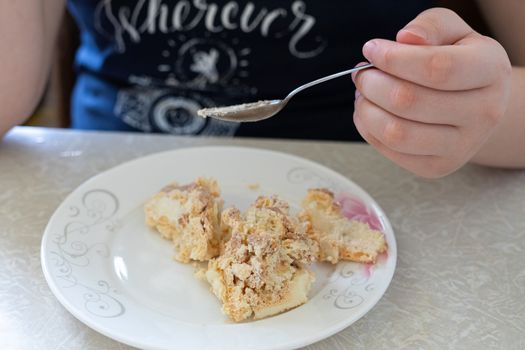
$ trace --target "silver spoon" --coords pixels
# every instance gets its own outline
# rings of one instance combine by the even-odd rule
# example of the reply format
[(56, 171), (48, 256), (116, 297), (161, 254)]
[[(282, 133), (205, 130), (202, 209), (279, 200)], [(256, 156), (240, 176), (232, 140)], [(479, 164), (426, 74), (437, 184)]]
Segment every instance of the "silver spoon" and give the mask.
[(367, 64), (358, 67), (330, 75), (316, 80), (303, 85), (290, 92), (284, 100), (266, 100), (250, 103), (221, 107), (206, 108), (198, 110), (198, 115), (202, 117), (209, 117), (226, 121), (245, 122), (255, 122), (270, 118), (276, 114), (284, 108), (293, 96), (306, 89), (315, 85), (346, 75), (365, 69), (373, 67), (373, 64)]

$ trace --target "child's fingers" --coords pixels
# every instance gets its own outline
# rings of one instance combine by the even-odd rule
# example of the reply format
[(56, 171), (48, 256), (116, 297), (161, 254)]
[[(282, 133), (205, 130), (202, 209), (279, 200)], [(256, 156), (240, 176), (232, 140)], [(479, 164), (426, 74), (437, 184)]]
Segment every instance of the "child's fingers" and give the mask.
[(386, 147), (394, 151), (406, 154), (419, 155), (434, 155), (441, 156), (450, 155), (459, 142), (460, 136), (459, 130), (455, 127), (447, 125), (440, 125), (421, 123), (399, 117), (392, 114), (382, 109), (362, 96), (356, 99), (354, 118), (358, 120), (358, 130), (372, 136), (379, 141)]
[(490, 101), (498, 95), (484, 93), (485, 88), (456, 92), (436, 90), (418, 85), (398, 78), (376, 69), (359, 72), (354, 79), (357, 90), (370, 101), (393, 114), (415, 121), (425, 123), (463, 126), (473, 122), (477, 117), (489, 112), (486, 106), (493, 104), (497, 106), (499, 101)]
[(471, 89), (487, 86), (500, 78), (503, 68), (499, 53), (490, 40), (481, 37), (477, 40), (470, 39), (470, 43), (465, 45), (427, 46), (403, 44), (383, 39), (375, 39), (366, 43), (363, 48), (363, 55), (379, 69), (395, 76), (433, 89), (455, 91)]
[(453, 166), (443, 157), (437, 156), (419, 155), (407, 154), (393, 150), (385, 145), (362, 127), (361, 122), (355, 113), (354, 115), (354, 122), (358, 130), (365, 140), (383, 155), (400, 166), (417, 175), (429, 178), (438, 178), (447, 175), (457, 169), (459, 166)]

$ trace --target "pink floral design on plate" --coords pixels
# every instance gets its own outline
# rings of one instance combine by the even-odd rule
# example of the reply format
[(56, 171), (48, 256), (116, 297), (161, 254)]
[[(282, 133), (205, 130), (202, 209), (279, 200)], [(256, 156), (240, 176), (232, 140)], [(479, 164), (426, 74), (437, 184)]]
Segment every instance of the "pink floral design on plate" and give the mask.
[[(343, 193), (336, 195), (335, 199), (336, 203), (341, 207), (341, 211), (344, 216), (350, 220), (354, 220), (368, 224), (371, 229), (377, 230), (382, 232), (383, 228), (380, 220), (375, 211), (374, 211), (369, 208), (360, 200), (348, 194)], [(379, 255), (376, 264), (369, 263), (363, 264), (363, 277), (368, 280), (371, 276), (376, 265), (380, 265), (386, 261), (388, 257), (388, 250)]]
[(341, 208), (342, 213), (345, 217), (349, 219), (354, 220), (368, 224), (372, 229), (382, 231), (383, 229), (381, 222), (376, 213), (376, 212), (367, 207), (362, 201), (350, 195), (344, 193), (336, 196), (335, 200)]

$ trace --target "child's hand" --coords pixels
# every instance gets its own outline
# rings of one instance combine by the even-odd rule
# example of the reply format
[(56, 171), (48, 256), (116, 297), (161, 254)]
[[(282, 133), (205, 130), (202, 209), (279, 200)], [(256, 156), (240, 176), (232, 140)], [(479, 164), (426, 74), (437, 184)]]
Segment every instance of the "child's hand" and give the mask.
[(353, 76), (357, 88), (354, 117), (355, 125), (363, 137), (381, 153), (403, 167), (418, 175), (426, 177), (441, 177), (453, 172), (471, 159), (481, 147), (501, 120), (505, 112), (510, 92), (511, 66), (506, 52), (498, 42), (475, 32), (457, 15), (450, 10), (435, 8), (422, 13), (397, 34), (397, 42), (379, 39), (370, 40), (363, 48), (364, 56), (378, 68), (363, 71)]

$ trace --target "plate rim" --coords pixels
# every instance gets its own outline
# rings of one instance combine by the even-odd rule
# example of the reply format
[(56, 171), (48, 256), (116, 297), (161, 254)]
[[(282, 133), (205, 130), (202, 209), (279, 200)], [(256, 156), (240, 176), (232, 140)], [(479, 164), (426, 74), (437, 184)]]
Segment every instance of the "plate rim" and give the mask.
[(202, 151), (208, 149), (215, 151), (219, 150), (228, 151), (257, 152), (282, 157), (290, 158), (328, 173), (344, 182), (349, 182), (365, 195), (376, 211), (382, 214), (382, 223), (386, 225), (385, 230), (389, 230), (392, 234), (392, 240), (389, 244), (388, 253), (389, 257), (394, 257), (392, 269), (387, 275), (376, 300), (355, 314), (354, 321), (343, 320), (327, 328), (323, 328), (315, 334), (306, 336), (300, 339), (290, 341), (271, 348), (266, 347), (256, 348), (260, 350), (284, 350), (307, 346), (332, 336), (355, 323), (374, 308), (384, 296), (392, 281), (397, 267), (397, 242), (394, 229), (388, 217), (382, 208), (373, 197), (358, 184), (351, 179), (328, 166), (310, 159), (287, 152), (248, 146), (214, 145), (200, 145), (196, 146), (184, 146), (147, 154), (130, 159), (109, 167), (84, 180), (73, 189), (66, 197), (62, 199), (49, 218), (43, 233), (40, 246), (40, 255), (41, 267), (47, 284), (54, 296), (67, 311), (78, 320), (95, 331), (109, 338), (127, 345), (144, 349), (166, 350), (166, 348), (153, 346), (147, 343), (131, 341), (120, 335), (108, 331), (104, 328), (83, 315), (64, 295), (57, 286), (51, 274), (51, 270), (46, 261), (45, 245), (49, 238), (51, 222), (57, 217), (62, 206), (75, 195), (78, 189), (87, 185), (106, 175), (110, 172), (133, 163), (164, 156), (172, 153), (188, 151)]

